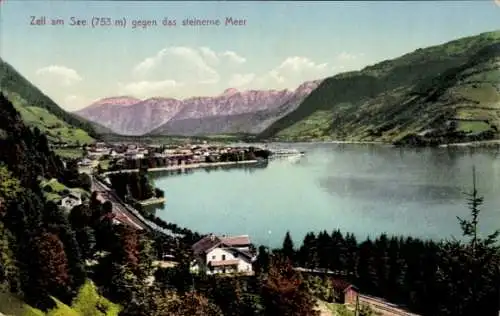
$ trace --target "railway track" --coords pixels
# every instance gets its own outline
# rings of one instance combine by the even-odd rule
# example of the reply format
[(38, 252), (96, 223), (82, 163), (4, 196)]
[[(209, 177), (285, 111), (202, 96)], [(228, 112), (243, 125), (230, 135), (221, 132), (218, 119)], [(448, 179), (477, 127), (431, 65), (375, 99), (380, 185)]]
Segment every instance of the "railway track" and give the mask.
[(95, 179), (92, 179), (92, 191), (98, 191), (102, 202), (107, 200), (111, 202), (113, 206), (113, 212), (115, 215), (117, 220), (135, 228), (141, 230), (149, 228), (145, 225), (140, 219), (138, 219), (135, 215), (128, 211), (126, 205), (118, 199), (114, 193), (108, 188)]
[(169, 230), (159, 226), (153, 222), (144, 218), (138, 211), (121, 200), (112, 189), (107, 186), (92, 176), (92, 191), (97, 191), (102, 201), (110, 201), (113, 206), (113, 212), (116, 216), (116, 219), (125, 224), (141, 230), (153, 231), (167, 236), (183, 238), (183, 234), (174, 233)]
[(402, 307), (388, 302), (382, 299), (366, 295), (359, 294), (359, 300), (360, 304), (364, 304), (368, 305), (375, 311), (381, 313), (385, 316), (420, 316), (420, 315), (412, 313), (405, 311)]

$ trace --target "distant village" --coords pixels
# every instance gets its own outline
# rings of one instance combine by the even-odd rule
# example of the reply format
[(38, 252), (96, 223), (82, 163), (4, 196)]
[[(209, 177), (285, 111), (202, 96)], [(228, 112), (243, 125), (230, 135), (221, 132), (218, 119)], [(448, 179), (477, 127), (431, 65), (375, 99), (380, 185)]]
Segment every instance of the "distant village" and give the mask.
[(265, 149), (249, 147), (239, 147), (219, 146), (212, 144), (207, 144), (206, 141), (200, 144), (174, 145), (152, 145), (116, 143), (112, 144), (101, 142), (89, 145), (84, 147), (85, 153), (84, 158), (78, 163), (82, 166), (89, 166), (96, 167), (101, 159), (112, 160), (118, 165), (122, 164), (127, 160), (139, 160), (147, 158), (167, 159), (169, 165), (189, 164), (207, 162), (218, 162), (222, 156), (230, 156), (239, 155), (242, 160), (246, 160), (244, 154), (254, 150), (258, 152), (265, 151)]

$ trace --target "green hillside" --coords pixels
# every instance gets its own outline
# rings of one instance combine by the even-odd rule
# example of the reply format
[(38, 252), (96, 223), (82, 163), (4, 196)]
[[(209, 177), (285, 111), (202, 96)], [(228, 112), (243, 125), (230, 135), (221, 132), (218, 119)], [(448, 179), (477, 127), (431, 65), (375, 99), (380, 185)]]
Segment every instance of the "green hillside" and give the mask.
[(293, 112), (273, 124), (258, 136), (262, 139), (269, 138), (285, 140), (323, 140), (394, 141), (415, 139), (434, 142), (462, 141), (498, 138), (497, 130), (500, 125), (500, 71), (498, 67), (500, 60), (500, 31), (496, 31), (456, 40), (444, 44), (417, 50), (392, 60), (385, 61), (358, 71), (340, 74), (327, 79)]
[(15, 107), (20, 113), (25, 123), (32, 127), (38, 127), (42, 132), (46, 134), (51, 143), (65, 143), (71, 145), (87, 143), (93, 142), (96, 135), (95, 129), (90, 123), (63, 110), (58, 105), (21, 75), (10, 65), (0, 58), (0, 91), (13, 103)]

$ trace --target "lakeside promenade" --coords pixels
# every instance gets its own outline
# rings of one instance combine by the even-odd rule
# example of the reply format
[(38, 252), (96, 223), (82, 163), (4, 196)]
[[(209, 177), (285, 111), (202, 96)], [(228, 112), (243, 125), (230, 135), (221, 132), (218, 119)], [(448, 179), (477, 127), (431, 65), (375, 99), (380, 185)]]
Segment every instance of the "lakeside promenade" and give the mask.
[[(232, 162), (234, 161), (224, 162), (213, 162), (209, 163), (205, 162), (189, 164), (172, 165), (170, 166), (155, 168), (148, 168), (148, 172), (171, 171), (187, 169), (197, 169), (210, 168), (224, 166), (246, 165), (250, 165), (259, 163), (259, 160), (243, 160), (245, 161), (240, 161)], [(122, 169), (124, 170), (111, 171), (103, 172), (102, 175), (105, 176), (109, 174), (119, 173), (124, 172), (137, 172), (139, 169)]]

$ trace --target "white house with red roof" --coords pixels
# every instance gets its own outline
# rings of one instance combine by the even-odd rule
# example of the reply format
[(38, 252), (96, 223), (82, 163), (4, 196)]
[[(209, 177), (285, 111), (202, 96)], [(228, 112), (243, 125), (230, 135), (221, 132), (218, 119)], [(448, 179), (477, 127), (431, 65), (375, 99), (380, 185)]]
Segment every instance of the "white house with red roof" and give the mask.
[(197, 242), (192, 247), (195, 257), (192, 267), (192, 271), (210, 274), (217, 274), (222, 273), (226, 274), (239, 273), (250, 275), (254, 274), (253, 273), (252, 263), (256, 260), (256, 255), (252, 249), (252, 245), (248, 235), (234, 236), (230, 237), (224, 236), (217, 236), (210, 234)]

